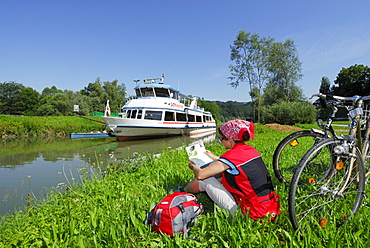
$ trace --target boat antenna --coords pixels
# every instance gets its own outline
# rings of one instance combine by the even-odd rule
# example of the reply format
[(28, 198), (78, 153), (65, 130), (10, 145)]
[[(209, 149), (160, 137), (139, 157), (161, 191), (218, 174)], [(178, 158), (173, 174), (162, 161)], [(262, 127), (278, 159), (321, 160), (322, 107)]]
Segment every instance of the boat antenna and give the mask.
[(139, 80), (133, 80), (136, 84), (141, 81)]

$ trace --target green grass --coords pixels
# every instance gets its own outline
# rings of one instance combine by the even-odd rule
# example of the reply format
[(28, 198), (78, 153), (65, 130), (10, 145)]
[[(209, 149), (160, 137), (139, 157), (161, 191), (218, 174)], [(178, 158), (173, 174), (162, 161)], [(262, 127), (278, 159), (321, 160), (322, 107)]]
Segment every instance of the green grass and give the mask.
[[(105, 124), (93, 121), (79, 117), (75, 116), (10, 116), (0, 115), (0, 135), (4, 138), (18, 136), (54, 136), (56, 135), (60, 136), (64, 136), (70, 133), (79, 132), (101, 131), (105, 129)], [(102, 121), (101, 117), (89, 117), (91, 118), (95, 118), (95, 120)]]
[[(36, 203), (32, 201), (27, 208), (12, 215), (8, 215), (0, 219), (0, 247), (188, 247), (350, 247), (369, 247), (370, 241), (369, 200), (365, 199), (364, 205), (353, 219), (341, 228), (308, 228), (305, 233), (295, 232), (290, 225), (287, 210), (288, 186), (278, 183), (272, 172), (271, 163), (273, 152), (279, 141), (285, 137), (288, 133), (269, 130), (265, 127), (256, 125), (256, 139), (249, 143), (259, 150), (267, 165), (275, 184), (276, 191), (281, 197), (281, 214), (275, 222), (268, 225), (257, 222), (238, 213), (235, 217), (231, 218), (223, 211), (214, 206), (204, 194), (197, 195), (206, 208), (206, 212), (199, 218), (196, 224), (190, 231), (190, 237), (199, 238), (200, 242), (182, 238), (181, 234), (172, 238), (152, 232), (143, 223), (146, 213), (168, 193), (167, 189), (179, 185), (185, 185), (192, 176), (192, 172), (187, 167), (187, 156), (185, 150), (165, 150), (160, 158), (154, 157), (149, 154), (144, 159), (132, 158), (111, 164), (105, 173), (96, 173), (96, 179), (84, 181), (83, 185), (72, 185), (67, 187), (60, 193), (52, 190), (46, 201)], [(217, 154), (222, 154), (224, 150), (219, 143), (207, 144), (207, 148)], [(85, 165), (85, 170), (90, 170), (89, 165)]]

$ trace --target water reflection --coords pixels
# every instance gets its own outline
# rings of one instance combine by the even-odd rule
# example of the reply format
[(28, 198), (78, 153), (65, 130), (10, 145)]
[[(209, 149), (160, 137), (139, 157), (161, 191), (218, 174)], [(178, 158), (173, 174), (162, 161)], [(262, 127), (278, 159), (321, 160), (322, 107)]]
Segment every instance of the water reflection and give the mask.
[(1, 140), (0, 145), (1, 152), (0, 155), (0, 215), (13, 212), (15, 208), (21, 207), (25, 205), (28, 194), (34, 195), (39, 201), (45, 196), (50, 188), (56, 188), (62, 185), (69, 185), (74, 182), (81, 182), (80, 171), (83, 168), (90, 167), (103, 168), (109, 164), (113, 159), (118, 160), (126, 158), (135, 153), (143, 154), (148, 153), (152, 153), (156, 154), (161, 152), (163, 148), (176, 149), (201, 139), (207, 142), (215, 139), (215, 133), (210, 135), (202, 137), (190, 137), (186, 136), (140, 141), (116, 142), (114, 138), (89, 139), (73, 140), (68, 138), (62, 139), (22, 139), (10, 141)]

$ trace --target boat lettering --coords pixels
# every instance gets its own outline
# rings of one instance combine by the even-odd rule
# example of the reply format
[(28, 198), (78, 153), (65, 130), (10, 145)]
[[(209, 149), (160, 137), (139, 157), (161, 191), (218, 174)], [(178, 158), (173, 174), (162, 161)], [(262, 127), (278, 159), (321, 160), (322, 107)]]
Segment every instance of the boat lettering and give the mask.
[(180, 103), (171, 102), (170, 106), (172, 107), (179, 108), (184, 108), (184, 105)]

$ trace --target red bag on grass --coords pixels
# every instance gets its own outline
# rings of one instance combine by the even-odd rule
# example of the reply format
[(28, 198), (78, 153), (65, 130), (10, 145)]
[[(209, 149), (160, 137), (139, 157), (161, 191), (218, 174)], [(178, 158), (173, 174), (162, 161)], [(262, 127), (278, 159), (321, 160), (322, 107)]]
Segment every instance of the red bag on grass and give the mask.
[(186, 238), (188, 238), (188, 232), (195, 223), (199, 215), (203, 213), (203, 206), (194, 195), (189, 193), (183, 192), (175, 192), (164, 197), (147, 215), (145, 222), (146, 225), (151, 226), (153, 231), (160, 233), (165, 233), (173, 237), (176, 233), (184, 233)]

